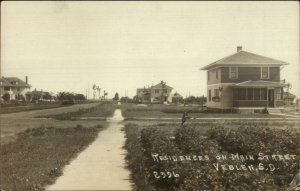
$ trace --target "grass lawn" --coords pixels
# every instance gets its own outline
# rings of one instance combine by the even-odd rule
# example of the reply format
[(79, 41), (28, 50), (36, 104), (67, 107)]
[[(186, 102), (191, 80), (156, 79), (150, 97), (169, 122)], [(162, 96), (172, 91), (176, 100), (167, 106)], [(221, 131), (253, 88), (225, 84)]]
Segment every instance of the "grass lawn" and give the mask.
[(9, 113), (13, 113), (27, 111), (37, 110), (46, 109), (62, 107), (65, 105), (61, 105), (63, 104), (56, 102), (52, 102), (54, 103), (48, 103), (34, 104), (30, 104), (21, 106), (1, 107), (0, 113), (3, 114)]
[[(14, 113), (19, 112), (29, 111), (38, 110), (48, 109), (68, 106), (70, 105), (63, 105), (62, 102), (56, 101), (54, 102), (50, 102), (32, 103), (27, 103), (19, 105), (13, 106), (1, 106), (0, 114)], [(74, 104), (87, 104), (92, 103), (95, 101), (78, 101)]]
[[(92, 127), (100, 123), (105, 126), (107, 121), (91, 120), (57, 120), (52, 118), (48, 118), (48, 116), (57, 116), (58, 118), (62, 118), (69, 119), (65, 116), (76, 114), (88, 114), (83, 112), (89, 112), (89, 108), (97, 107), (100, 103), (90, 103), (88, 104), (76, 104), (71, 106), (48, 109), (30, 111), (14, 113), (6, 114), (1, 114), (0, 118), (1, 140), (1, 144), (5, 144), (13, 141), (17, 138), (17, 134), (24, 131), (29, 128), (50, 127), (48, 126), (67, 128), (73, 127), (78, 124), (87, 127)], [(37, 116), (45, 116), (45, 118), (37, 118)], [(106, 112), (107, 115), (110, 115), (110, 112)]]
[(86, 128), (79, 125), (77, 127), (69, 128), (59, 128), (51, 127), (47, 128), (41, 127), (42, 128), (29, 129), (19, 134), (16, 141), (1, 146), (0, 157), (1, 155), (0, 162), (1, 180), (0, 189), (6, 191), (11, 190), (15, 191), (44, 190), (44, 186), (48, 185), (54, 182), (56, 178), (62, 174), (63, 167), (71, 161), (78, 153), (84, 149), (96, 138), (98, 133), (102, 126), (100, 125), (94, 127)]
[(192, 118), (270, 118), (268, 117), (277, 118), (281, 118), (281, 116), (272, 115), (255, 113), (256, 114), (250, 114), (228, 113), (208, 113), (202, 110), (201, 106), (190, 106), (174, 105), (170, 105), (156, 104), (145, 106), (141, 106), (134, 104), (124, 104), (115, 107), (119, 107), (122, 111), (123, 116), (127, 118), (127, 119), (150, 118), (181, 118), (183, 114), (183, 112), (190, 111), (191, 111), (189, 115)]
[(87, 108), (81, 108), (76, 111), (62, 113), (51, 115), (46, 115), (36, 116), (39, 118), (51, 118), (61, 120), (68, 120), (80, 118), (85, 117), (108, 117), (112, 116), (113, 113), (116, 107), (117, 106), (114, 106), (112, 102), (103, 102), (93, 107)]

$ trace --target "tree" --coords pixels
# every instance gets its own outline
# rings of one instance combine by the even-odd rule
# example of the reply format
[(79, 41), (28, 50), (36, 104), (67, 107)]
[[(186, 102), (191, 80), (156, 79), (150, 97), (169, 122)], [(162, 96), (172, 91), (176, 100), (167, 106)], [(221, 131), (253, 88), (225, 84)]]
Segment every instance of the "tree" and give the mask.
[(86, 100), (86, 97), (82, 94), (75, 94), (74, 98), (76, 99), (74, 100)]
[(114, 97), (113, 100), (118, 101), (119, 100), (119, 96), (118, 92), (116, 92)]
[(166, 85), (166, 81), (165, 83), (162, 79), (161, 83), (162, 89), (161, 98), (161, 102), (164, 103), (164, 97), (165, 99), (164, 92)]
[(51, 101), (53, 97), (49, 92), (44, 92), (43, 99), (48, 100), (50, 100)]
[(4, 101), (8, 102), (9, 100), (10, 102), (10, 94), (6, 93), (2, 96), (2, 97)]
[(104, 89), (103, 98), (105, 101), (105, 98), (108, 94)]
[(75, 99), (75, 95), (73, 93), (67, 92), (59, 92), (57, 96), (57, 99), (60, 101), (70, 100), (74, 100)]

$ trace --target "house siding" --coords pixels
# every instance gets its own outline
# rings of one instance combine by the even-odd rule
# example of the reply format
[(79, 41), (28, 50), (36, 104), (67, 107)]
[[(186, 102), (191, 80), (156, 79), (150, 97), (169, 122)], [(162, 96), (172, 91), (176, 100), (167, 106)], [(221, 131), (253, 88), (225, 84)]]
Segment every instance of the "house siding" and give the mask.
[(228, 108), (233, 107), (233, 94), (232, 87), (225, 86), (221, 86), (223, 87), (221, 94), (221, 107), (224, 108)]
[(267, 81), (280, 82), (280, 68), (278, 67), (269, 67), (269, 79), (261, 79), (261, 67), (238, 67), (238, 78), (236, 79), (230, 79), (229, 76), (229, 67), (221, 67), (221, 83), (238, 83), (250, 80), (255, 81), (260, 80)]

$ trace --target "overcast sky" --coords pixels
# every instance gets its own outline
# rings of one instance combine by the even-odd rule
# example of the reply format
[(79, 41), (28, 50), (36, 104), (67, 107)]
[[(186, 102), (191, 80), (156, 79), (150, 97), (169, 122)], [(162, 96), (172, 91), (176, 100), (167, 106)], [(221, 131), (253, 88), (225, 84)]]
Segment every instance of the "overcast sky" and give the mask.
[(88, 85), (96, 84), (109, 92), (109, 98), (117, 91), (122, 97), (127, 90), (129, 96), (135, 96), (136, 88), (159, 83), (162, 79), (184, 96), (189, 94), (197, 96), (206, 95), (206, 72), (199, 69), (203, 66), (236, 52), (236, 46), (243, 46), (243, 50), (285, 61), (291, 64), (283, 68), (281, 78), (292, 83), (292, 92), (300, 97), (299, 47), (299, 5), (297, 1), (291, 2), (180, 2), (110, 2), (104, 1), (82, 2), (71, 1), (65, 2), (1, 2), (1, 75), (23, 78), (27, 75), (32, 88), (55, 92), (62, 91), (70, 91), (85, 94)]

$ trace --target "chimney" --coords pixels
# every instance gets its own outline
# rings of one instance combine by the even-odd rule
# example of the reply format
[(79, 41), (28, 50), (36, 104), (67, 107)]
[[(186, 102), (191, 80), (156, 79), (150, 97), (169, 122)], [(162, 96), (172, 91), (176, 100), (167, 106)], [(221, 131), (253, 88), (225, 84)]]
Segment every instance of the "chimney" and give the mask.
[(25, 83), (28, 84), (28, 76), (25, 76)]
[(238, 52), (242, 51), (242, 46), (237, 46), (237, 52)]

